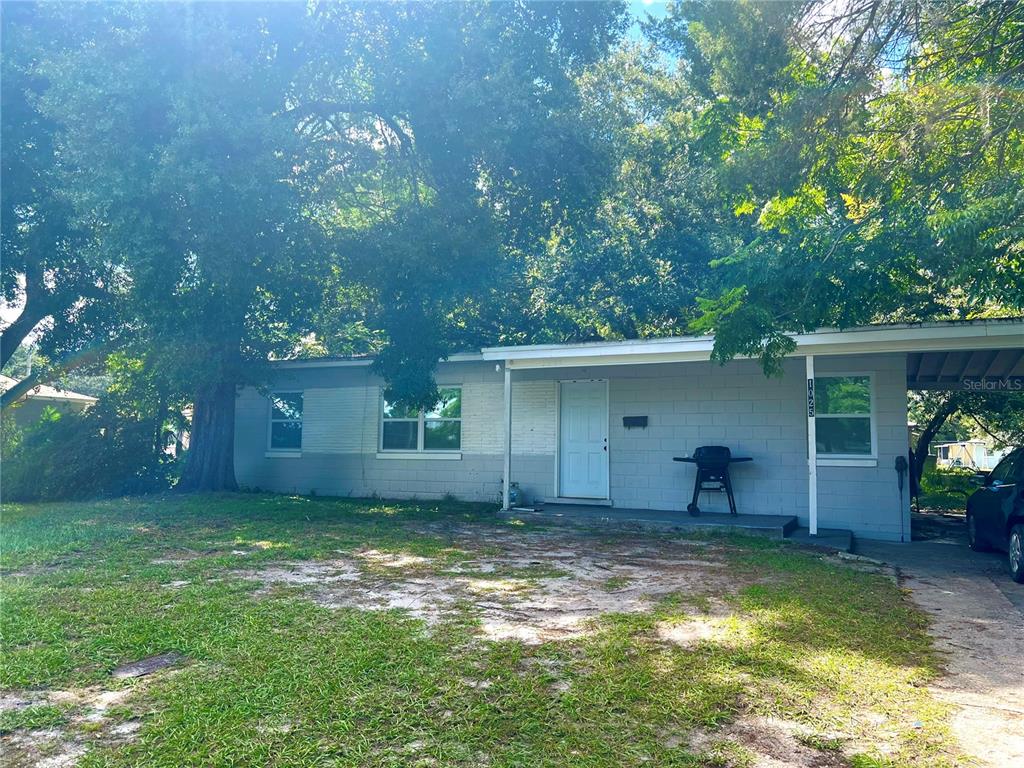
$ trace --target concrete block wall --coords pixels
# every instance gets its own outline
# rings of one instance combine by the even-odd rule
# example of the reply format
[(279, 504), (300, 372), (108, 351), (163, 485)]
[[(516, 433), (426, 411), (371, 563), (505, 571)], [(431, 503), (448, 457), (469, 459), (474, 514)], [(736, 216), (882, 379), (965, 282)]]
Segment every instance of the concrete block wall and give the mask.
[(873, 376), (878, 461), (876, 467), (850, 467), (818, 466), (818, 502), (821, 525), (852, 530), (867, 538), (910, 541), (910, 494), (906, 477), (901, 502), (894, 465), (896, 456), (908, 454), (906, 360), (903, 354), (816, 358), (816, 374), (872, 372)]
[[(808, 521), (806, 418), (803, 359), (786, 360), (782, 377), (766, 379), (755, 362), (665, 364), (513, 372), (513, 436), (512, 477), (529, 501), (555, 496), (558, 380), (604, 378), (609, 379), (609, 460), (611, 499), (615, 507), (684, 510), (693, 486), (694, 466), (671, 461), (674, 456), (690, 455), (698, 445), (722, 444), (755, 460), (732, 468), (740, 512), (797, 515), (804, 526)], [(240, 392), (236, 414), (236, 475), (243, 486), (283, 492), (432, 499), (451, 494), (466, 500), (498, 501), (503, 467), (503, 375), (488, 363), (447, 363), (438, 368), (439, 384), (460, 384), (463, 389), (463, 449), (458, 459), (385, 457), (378, 453), (381, 383), (364, 367), (280, 369), (273, 388), (304, 391), (303, 449), (297, 458), (267, 455), (268, 402), (265, 393), (249, 387)], [(896, 539), (909, 531), (909, 493), (900, 504), (893, 467), (894, 456), (906, 453), (905, 356), (894, 354), (816, 359), (818, 373), (872, 373), (874, 381), (878, 457), (876, 467), (819, 466), (819, 526), (851, 529), (865, 537)], [(702, 510), (726, 511), (725, 495), (705, 493), (701, 499)], [(625, 429), (621, 423), (624, 416), (648, 416), (647, 429)]]
[[(244, 487), (286, 493), (312, 493), (340, 496), (437, 499), (449, 494), (465, 500), (499, 502), (503, 467), (503, 374), (488, 363), (452, 363), (442, 365), (437, 373), (438, 384), (462, 387), (462, 450), (458, 458), (419, 456), (411, 458), (379, 452), (381, 384), (365, 366), (280, 368), (274, 381), (265, 391), (248, 386), (239, 392), (236, 408), (235, 460), (238, 483)], [(530, 499), (552, 496), (554, 481), (554, 381), (527, 384), (514, 390), (513, 407), (517, 417), (513, 432), (514, 476)], [(266, 393), (268, 389), (302, 391), (304, 396), (302, 451), (297, 455), (276, 454), (268, 450), (269, 401)]]
[[(654, 371), (637, 372), (637, 377), (611, 379), (611, 481), (613, 497), (623, 505), (659, 509), (685, 509), (691, 497), (695, 466), (673, 461), (676, 456), (689, 456), (700, 445), (726, 445), (737, 455), (753, 457), (753, 462), (734, 465), (731, 470), (738, 507), (741, 511), (771, 514), (799, 514), (807, 510), (806, 420), (803, 416), (803, 378), (766, 379), (752, 362), (739, 362), (723, 367), (701, 363), (688, 365), (679, 376), (657, 377)], [(701, 495), (700, 508), (715, 512), (729, 511), (725, 494), (709, 493)], [(624, 429), (622, 416), (648, 415), (648, 429)]]

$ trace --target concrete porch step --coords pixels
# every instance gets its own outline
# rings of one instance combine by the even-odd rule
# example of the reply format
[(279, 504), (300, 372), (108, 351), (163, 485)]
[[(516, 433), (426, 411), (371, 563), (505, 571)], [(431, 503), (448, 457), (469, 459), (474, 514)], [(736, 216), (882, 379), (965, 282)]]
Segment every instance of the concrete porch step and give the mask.
[(848, 552), (853, 549), (853, 533), (847, 530), (818, 528), (818, 535), (811, 537), (807, 528), (799, 527), (797, 516), (766, 515), (707, 513), (694, 517), (685, 512), (635, 509), (602, 506), (551, 504), (541, 508), (520, 508), (498, 513), (501, 517), (545, 524), (591, 527), (606, 527), (630, 530), (673, 531), (735, 531), (741, 533), (791, 541), (798, 544)]
[(685, 512), (583, 506), (553, 505), (540, 509), (515, 509), (498, 513), (502, 517), (546, 524), (607, 527), (637, 530), (670, 531), (734, 531), (747, 534), (766, 536), (775, 539), (783, 539), (798, 526), (796, 516), (776, 515), (733, 515), (717, 513), (703, 513), (696, 518)]
[(811, 536), (807, 527), (797, 527), (787, 536), (787, 540), (804, 545), (813, 546), (845, 552), (852, 552), (854, 543), (853, 533), (849, 530), (837, 529), (827, 529), (819, 528), (816, 536)]

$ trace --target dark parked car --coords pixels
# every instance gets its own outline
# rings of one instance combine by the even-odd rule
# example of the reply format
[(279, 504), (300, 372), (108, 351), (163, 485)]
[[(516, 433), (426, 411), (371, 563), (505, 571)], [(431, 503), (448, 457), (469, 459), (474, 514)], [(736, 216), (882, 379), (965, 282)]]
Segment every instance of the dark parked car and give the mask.
[(967, 502), (967, 523), (970, 547), (977, 551), (996, 549), (1008, 551), (1011, 576), (1017, 583), (1024, 583), (1024, 448), (1017, 448), (1008, 454), (989, 474), (977, 476), (981, 487), (970, 496)]

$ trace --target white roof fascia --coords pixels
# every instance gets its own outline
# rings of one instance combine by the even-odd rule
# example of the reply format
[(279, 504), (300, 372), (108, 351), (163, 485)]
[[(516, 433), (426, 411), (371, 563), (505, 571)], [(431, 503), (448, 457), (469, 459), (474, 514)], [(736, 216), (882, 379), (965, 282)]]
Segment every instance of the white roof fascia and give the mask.
[[(916, 325), (854, 328), (846, 330), (827, 329), (792, 336), (797, 348), (788, 356), (856, 354), (994, 349), (1024, 347), (1024, 322), (1016, 319), (990, 322), (981, 321), (961, 324), (941, 323)], [(514, 347), (493, 347), (482, 350), (484, 360), (508, 360), (510, 366), (518, 369), (673, 362), (710, 361), (714, 343), (713, 337), (703, 336), (558, 345), (554, 344)]]
[(97, 402), (97, 398), (79, 393), (68, 392), (67, 394), (57, 393), (35, 393), (30, 390), (24, 397), (36, 400), (42, 400), (66, 402), (80, 402), (88, 404), (93, 404)]
[(372, 359), (323, 360), (312, 359), (307, 360), (288, 360), (270, 361), (271, 365), (277, 368), (286, 368), (290, 369), (301, 368), (324, 368), (347, 367), (363, 367), (371, 365), (373, 361)]
[[(290, 360), (270, 361), (272, 366), (279, 368), (323, 368), (346, 367), (366, 367), (373, 364), (374, 358), (368, 357), (366, 358), (331, 360), (316, 359), (302, 360)], [(446, 360), (440, 360), (439, 363), (452, 362), (478, 362), (484, 359), (480, 353), (459, 353), (450, 355)]]

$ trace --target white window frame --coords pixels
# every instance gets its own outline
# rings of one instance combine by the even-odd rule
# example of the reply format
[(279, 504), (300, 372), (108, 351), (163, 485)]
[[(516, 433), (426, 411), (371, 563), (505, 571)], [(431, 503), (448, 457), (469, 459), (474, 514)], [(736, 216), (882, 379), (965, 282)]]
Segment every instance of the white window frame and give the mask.
[[(267, 412), (266, 455), (276, 457), (292, 457), (301, 455), (305, 429), (304, 428), (305, 404), (304, 390), (274, 390), (267, 395)], [(302, 428), (300, 434), (300, 448), (275, 448), (272, 443), (272, 428), (274, 423), (289, 423), (298, 421)], [(278, 419), (274, 417), (274, 396), (297, 395), (302, 397), (303, 405), (301, 418), (297, 419)]]
[[(385, 398), (382, 390), (379, 399), (378, 439), (378, 458), (407, 457), (432, 457), (455, 458), (461, 457), (463, 436), (461, 427), (465, 418), (461, 414), (459, 418), (427, 418), (425, 410), (421, 408), (416, 419), (406, 418), (385, 419)], [(429, 449), (424, 448), (425, 434), (425, 425), (426, 421), (458, 421), (460, 425), (460, 441), (459, 448), (447, 450)], [(383, 446), (384, 421), (407, 422), (415, 422), (417, 426), (417, 447), (413, 449), (388, 449)], [(464, 392), (461, 384), (454, 385), (440, 384), (438, 390), (458, 390), (460, 398), (460, 415), (464, 402), (463, 398)]]
[(830, 462), (837, 462), (841, 464), (850, 464), (858, 462), (869, 462), (874, 466), (877, 462), (878, 457), (877, 442), (877, 416), (875, 382), (874, 372), (832, 372), (815, 372), (815, 392), (819, 391), (818, 381), (822, 379), (855, 377), (860, 378), (867, 378), (869, 382), (870, 405), (869, 414), (826, 414), (816, 410), (814, 419), (845, 418), (868, 418), (870, 426), (870, 453), (864, 454), (841, 454), (816, 451), (817, 462), (826, 465)]

